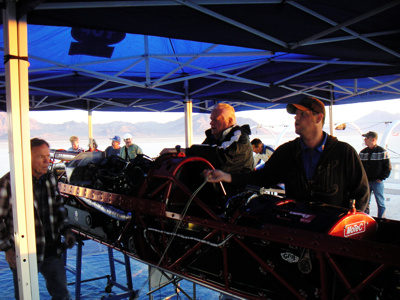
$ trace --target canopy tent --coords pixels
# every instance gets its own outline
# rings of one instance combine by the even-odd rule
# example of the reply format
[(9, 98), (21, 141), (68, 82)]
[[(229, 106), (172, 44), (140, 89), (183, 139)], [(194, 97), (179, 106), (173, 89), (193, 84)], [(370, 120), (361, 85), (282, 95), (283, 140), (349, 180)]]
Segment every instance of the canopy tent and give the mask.
[[(22, 1), (18, 7), (19, 15), (29, 11), (27, 18), (29, 25), (28, 30), (30, 106), (30, 110), (76, 109), (114, 111), (183, 111), (185, 101), (193, 101), (193, 112), (206, 112), (216, 101), (232, 102), (237, 110), (279, 108), (306, 95), (316, 96), (327, 103), (348, 103), (380, 99), (399, 98), (400, 42), (400, 22), (397, 16), (400, 11), (400, 1), (304, 1), (36, 1)], [(0, 101), (0, 110), (6, 110), (4, 95)]]
[[(207, 111), (216, 101), (235, 101), (236, 109), (277, 108), (306, 95), (316, 96), (329, 104), (371, 100), (378, 100), (374, 95), (382, 93), (380, 99), (399, 98), (400, 44), (400, 1), (345, 0), (285, 1), (218, 0), (130, 1), (58, 1), (22, 0), (18, 1), (3, 1), (5, 65), (1, 71), (3, 87), (0, 91), (0, 109), (7, 110), (9, 117), (9, 135), (12, 176), (14, 183), (12, 192), (18, 205), (13, 211), (17, 224), (18, 271), (23, 275), (22, 281), (24, 299), (37, 298), (35, 276), (35, 248), (33, 226), (25, 226), (33, 223), (31, 184), (28, 110), (72, 109), (101, 110), (176, 111), (190, 108), (187, 103), (193, 104), (194, 111)], [(193, 52), (180, 46), (191, 44), (180, 40), (198, 41)], [(150, 41), (165, 38), (162, 49), (155, 48)], [(26, 20), (29, 24), (29, 56), (26, 46)], [(27, 59), (30, 63), (28, 88)], [(129, 41), (128, 48), (120, 47)], [(36, 30), (41, 33), (35, 37)]]

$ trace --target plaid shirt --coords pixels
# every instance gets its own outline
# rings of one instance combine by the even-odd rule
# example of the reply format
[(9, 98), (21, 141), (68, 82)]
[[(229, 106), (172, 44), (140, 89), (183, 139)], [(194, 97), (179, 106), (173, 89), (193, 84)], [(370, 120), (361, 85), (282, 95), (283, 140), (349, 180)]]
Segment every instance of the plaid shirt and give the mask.
[[(54, 174), (49, 172), (41, 178), (45, 183), (48, 204), (51, 234), (56, 244), (57, 254), (61, 254), (63, 250), (61, 243), (61, 234), (66, 234), (70, 229), (70, 227), (65, 207), (63, 206), (63, 202), (58, 190), (58, 186)], [(14, 237), (12, 204), (14, 200), (11, 195), (10, 174), (9, 172), (0, 179), (0, 250), (4, 251), (10, 248), (14, 248)], [(34, 210), (37, 256), (37, 261), (42, 262), (44, 258), (45, 246), (45, 231), (43, 227), (39, 212), (38, 203), (36, 199), (34, 199)]]

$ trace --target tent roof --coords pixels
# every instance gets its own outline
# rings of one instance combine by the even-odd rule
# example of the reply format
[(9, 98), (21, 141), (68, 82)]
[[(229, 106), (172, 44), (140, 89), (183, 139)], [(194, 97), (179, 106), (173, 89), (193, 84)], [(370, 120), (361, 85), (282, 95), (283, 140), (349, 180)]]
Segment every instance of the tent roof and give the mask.
[[(194, 111), (205, 111), (217, 101), (235, 101), (237, 110), (263, 108), (282, 108), (285, 104), (305, 95), (317, 96), (324, 101), (331, 100), (330, 91), (335, 90), (336, 104), (379, 99), (399, 98), (400, 84), (400, 1), (375, 1), (369, 0), (341, 1), (320, 0), (310, 1), (220, 1), (216, 0), (168, 1), (25, 1), (18, 2), (20, 14), (27, 12), (29, 45), (31, 110), (73, 109), (141, 111), (181, 111), (185, 100), (194, 100)], [(0, 109), (5, 111), (5, 101), (0, 102)]]

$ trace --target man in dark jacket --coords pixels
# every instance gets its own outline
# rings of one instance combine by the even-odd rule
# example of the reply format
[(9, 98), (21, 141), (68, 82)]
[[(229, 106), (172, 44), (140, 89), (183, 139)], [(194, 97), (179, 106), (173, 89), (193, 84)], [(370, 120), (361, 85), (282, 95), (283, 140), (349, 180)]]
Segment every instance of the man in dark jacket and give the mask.
[(329, 135), (322, 130), (325, 119), (325, 109), (323, 103), (316, 98), (308, 97), (303, 99), (297, 104), (287, 104), (287, 111), (291, 114), (295, 114), (295, 130), (299, 137), (280, 146), (266, 163), (263, 169), (246, 174), (230, 174), (217, 170), (205, 172), (211, 182), (217, 182), (221, 181), (230, 182), (234, 185), (244, 185), (248, 184), (269, 187), (282, 182), (285, 186), (286, 196), (304, 202), (321, 202), (337, 206), (348, 208), (352, 200), (355, 200), (355, 205), (358, 210), (364, 211), (369, 199), (369, 190), (367, 177), (357, 152), (349, 144), (339, 141), (334, 137)]
[[(249, 172), (253, 170), (253, 161), (252, 147), (249, 138), (251, 131), (249, 125), (240, 126), (236, 124), (236, 119), (234, 107), (224, 103), (220, 103), (211, 111), (210, 122), (211, 128), (205, 132), (206, 137), (202, 144), (198, 145), (193, 145), (189, 148), (180, 150), (188, 156), (198, 156), (206, 159), (216, 168), (221, 169), (226, 172)], [(171, 153), (176, 152), (176, 149), (165, 149), (160, 153)]]
[[(378, 211), (378, 218), (385, 218), (385, 210), (384, 185), (383, 180), (389, 177), (391, 170), (391, 165), (388, 152), (382, 147), (377, 145), (378, 133), (371, 131), (363, 135), (365, 143), (367, 147), (363, 149), (360, 153), (360, 157), (368, 178), (369, 183), (370, 191), (374, 193), (377, 205)], [(369, 213), (369, 204), (364, 212)]]

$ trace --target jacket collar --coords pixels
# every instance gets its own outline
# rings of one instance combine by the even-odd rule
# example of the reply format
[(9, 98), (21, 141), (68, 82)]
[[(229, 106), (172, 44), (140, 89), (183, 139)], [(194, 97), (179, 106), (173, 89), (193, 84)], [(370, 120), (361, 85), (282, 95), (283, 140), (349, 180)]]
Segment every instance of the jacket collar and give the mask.
[(211, 134), (211, 129), (206, 130), (206, 132), (205, 132), (207, 137), (213, 141), (217, 142), (224, 139), (230, 132), (234, 127), (239, 126), (236, 124), (228, 128), (223, 131), (220, 139), (219, 140), (215, 139), (214, 135)]

